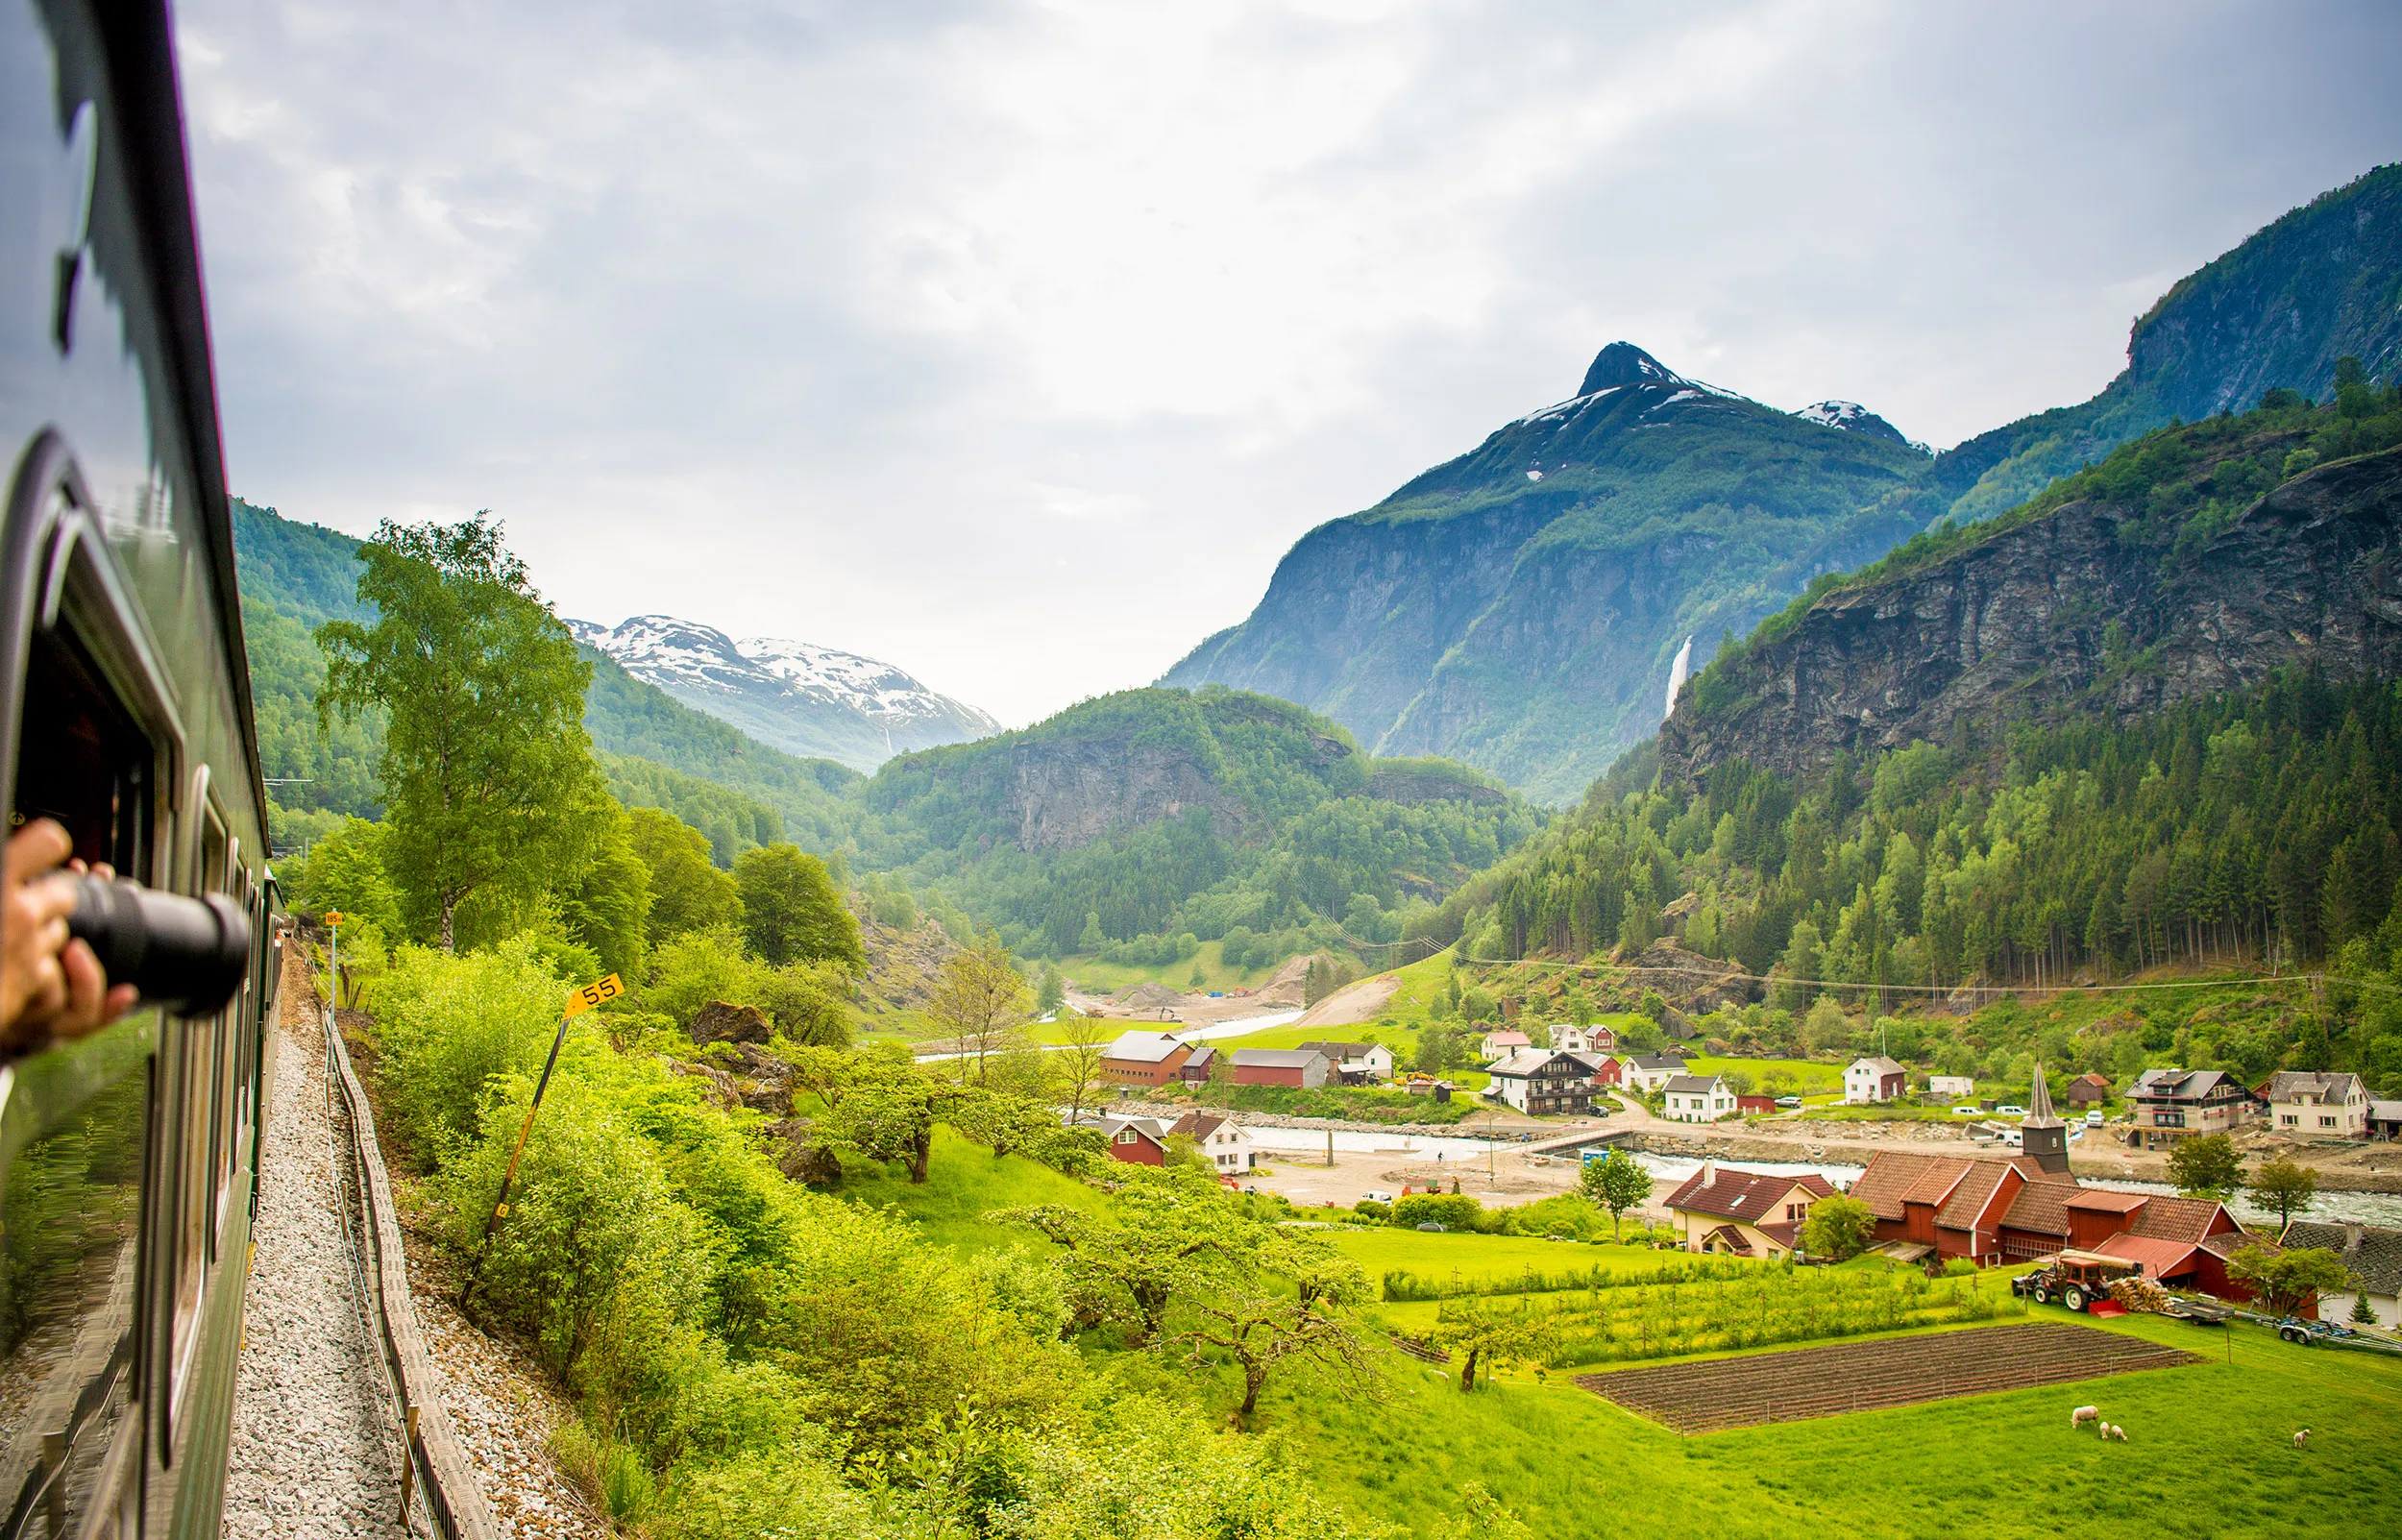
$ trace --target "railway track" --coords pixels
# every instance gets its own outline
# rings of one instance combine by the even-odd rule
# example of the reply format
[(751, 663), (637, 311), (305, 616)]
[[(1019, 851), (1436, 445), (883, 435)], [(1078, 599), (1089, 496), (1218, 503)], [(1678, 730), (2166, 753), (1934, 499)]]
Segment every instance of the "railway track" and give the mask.
[(296, 948), (280, 1020), (262, 1161), (257, 1250), (249, 1290), (225, 1503), (225, 1534), (313, 1537), (404, 1533), (452, 1540), (492, 1540), (498, 1526), (435, 1394), (439, 1385), (409, 1299), (401, 1238), (368, 1106), (329, 1014), (315, 1002)]

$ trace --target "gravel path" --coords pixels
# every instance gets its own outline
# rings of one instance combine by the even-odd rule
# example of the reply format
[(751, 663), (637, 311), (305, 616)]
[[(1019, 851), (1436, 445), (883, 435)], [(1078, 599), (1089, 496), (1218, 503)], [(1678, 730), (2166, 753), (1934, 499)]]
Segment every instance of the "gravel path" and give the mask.
[(448, 1278), (439, 1291), (429, 1285), (434, 1271), (422, 1265), (411, 1246), (411, 1279), (426, 1344), (443, 1381), (442, 1397), (465, 1452), (495, 1511), (502, 1540), (609, 1540), (611, 1529), (567, 1481), (547, 1449), (551, 1430), (574, 1415), (571, 1406), (522, 1347), (485, 1335), (459, 1316), (448, 1296)]
[(392, 1429), (379, 1365), (363, 1339), (340, 1213), (340, 1192), (329, 1135), (323, 1042), (305, 976), (286, 975), (271, 1107), (265, 1125), (254, 1270), (250, 1280), (226, 1493), (224, 1533), (229, 1536), (330, 1537), (400, 1532), (397, 1431)]

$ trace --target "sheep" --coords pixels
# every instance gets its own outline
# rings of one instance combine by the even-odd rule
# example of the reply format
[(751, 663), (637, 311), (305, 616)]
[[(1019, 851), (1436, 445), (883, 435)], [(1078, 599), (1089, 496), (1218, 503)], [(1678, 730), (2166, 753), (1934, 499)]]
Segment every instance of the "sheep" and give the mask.
[(2083, 1426), (2086, 1422), (2094, 1422), (2098, 1425), (2100, 1416), (2097, 1406), (2086, 1405), (2073, 1409), (2071, 1415), (2071, 1428), (2072, 1431)]
[(2103, 1437), (2107, 1440), (2113, 1439), (2122, 1443), (2127, 1441), (2126, 1432), (2122, 1425), (2105, 1424), (2103, 1428)]
[(2292, 1441), (2295, 1449), (2300, 1450), (2304, 1448), (2311, 1431), (2307, 1427), (2294, 1432)]

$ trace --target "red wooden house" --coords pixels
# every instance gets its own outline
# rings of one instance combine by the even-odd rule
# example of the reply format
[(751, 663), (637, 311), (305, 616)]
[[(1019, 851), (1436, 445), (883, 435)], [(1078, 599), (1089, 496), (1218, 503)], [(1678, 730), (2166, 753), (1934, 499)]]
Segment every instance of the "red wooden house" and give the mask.
[(1777, 1111), (1775, 1098), (1764, 1094), (1738, 1094), (1736, 1101), (1736, 1112), (1742, 1115), (1773, 1115)]
[(1155, 1118), (1104, 1115), (1098, 1121), (1098, 1126), (1108, 1143), (1108, 1151), (1113, 1160), (1160, 1167), (1164, 1162), (1166, 1127)]

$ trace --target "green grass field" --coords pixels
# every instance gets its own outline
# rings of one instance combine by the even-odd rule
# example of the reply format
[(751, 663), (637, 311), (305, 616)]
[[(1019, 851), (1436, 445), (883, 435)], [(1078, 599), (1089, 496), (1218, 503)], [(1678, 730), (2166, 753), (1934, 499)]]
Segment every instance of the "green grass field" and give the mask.
[(1047, 1250), (1047, 1243), (1026, 1231), (987, 1223), (980, 1217), (992, 1209), (1039, 1204), (1060, 1204), (1097, 1210), (1107, 1200), (1096, 1189), (1027, 1159), (1012, 1155), (995, 1160), (988, 1147), (963, 1139), (946, 1128), (938, 1128), (929, 1162), (929, 1181), (921, 1186), (908, 1183), (905, 1172), (862, 1160), (847, 1161), (838, 1195), (873, 1207), (895, 1206), (917, 1222), (927, 1236), (964, 1252), (1015, 1243), (1036, 1250)]
[(1843, 1064), (1795, 1059), (1763, 1059), (1702, 1056), (1689, 1060), (1689, 1067), (1695, 1074), (1713, 1075), (1739, 1073), (1750, 1076), (1753, 1091), (1763, 1091), (1765, 1079), (1772, 1073), (1781, 1072), (1793, 1078), (1791, 1092), (1780, 1089), (1777, 1094), (1814, 1095), (1830, 1092), (1841, 1095)]
[[(1689, 1437), (1639, 1419), (1553, 1376), (1511, 1375), (1466, 1396), (1431, 1365), (1397, 1360), (1384, 1401), (1275, 1394), (1264, 1424), (1312, 1465), (1324, 1491), (1359, 1517), (1423, 1534), (1458, 1508), (1464, 1484), (1480, 1480), (1546, 1538), (1686, 1533), (1739, 1537), (1830, 1533), (1882, 1536), (2157, 1534), (2208, 1537), (2251, 1532), (2337, 1537), (2375, 1533), (2402, 1473), (2402, 1362), (2282, 1344), (2263, 1329), (2243, 1328), (2232, 1349), (2236, 1360)], [(2133, 1318), (2109, 1329), (2218, 1354), (2225, 1344), (2194, 1328)], [(2069, 1431), (2068, 1409), (2090, 1401), (2130, 1430), (2126, 1445)], [(2307, 1450), (2292, 1449), (2294, 1429), (2314, 1429)]]
[(1426, 1233), (1392, 1228), (1344, 1230), (1336, 1234), (1336, 1244), (1363, 1268), (1372, 1282), (1392, 1271), (1408, 1271), (1433, 1280), (1457, 1276), (1471, 1281), (1515, 1277), (1527, 1271), (1545, 1272), (1601, 1267), (1616, 1270), (1656, 1267), (1665, 1255), (1644, 1247), (1556, 1242), (1535, 1237)]

